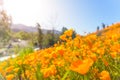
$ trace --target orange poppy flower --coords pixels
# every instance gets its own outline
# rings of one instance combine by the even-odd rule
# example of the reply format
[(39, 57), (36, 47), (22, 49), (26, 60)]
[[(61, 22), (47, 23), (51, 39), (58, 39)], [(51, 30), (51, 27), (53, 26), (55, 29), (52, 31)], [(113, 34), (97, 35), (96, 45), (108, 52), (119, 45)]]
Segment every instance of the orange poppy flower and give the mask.
[(11, 72), (13, 70), (14, 66), (9, 66), (11, 67), (6, 68), (6, 72)]
[(6, 80), (13, 80), (14, 76), (13, 74), (10, 74), (6, 76)]
[(83, 75), (87, 73), (92, 65), (93, 64), (93, 60), (89, 58), (84, 60), (83, 61), (79, 60), (76, 61), (71, 64), (70, 69)]
[(103, 80), (111, 80), (110, 75), (108, 71), (102, 71), (100, 74), (100, 79)]

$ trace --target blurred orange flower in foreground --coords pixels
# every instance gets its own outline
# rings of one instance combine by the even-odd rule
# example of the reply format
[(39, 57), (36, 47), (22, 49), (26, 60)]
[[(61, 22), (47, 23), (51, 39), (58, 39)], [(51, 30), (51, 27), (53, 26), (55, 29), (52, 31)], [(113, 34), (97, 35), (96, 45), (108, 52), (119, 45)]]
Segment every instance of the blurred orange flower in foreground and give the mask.
[(50, 76), (55, 75), (57, 72), (55, 65), (51, 65), (50, 67), (45, 69), (41, 69), (41, 71), (43, 74), (44, 78), (46, 78)]
[(103, 80), (111, 80), (110, 76), (108, 71), (102, 71), (100, 74), (100, 79)]
[(6, 80), (13, 80), (14, 76), (13, 74), (10, 74), (6, 76)]
[(70, 69), (83, 75), (87, 73), (92, 65), (93, 64), (93, 60), (89, 58), (82, 61), (80, 60), (78, 60), (74, 62), (73, 61), (70, 67)]
[(6, 68), (6, 72), (11, 72), (13, 70), (14, 66), (9, 66), (11, 67)]

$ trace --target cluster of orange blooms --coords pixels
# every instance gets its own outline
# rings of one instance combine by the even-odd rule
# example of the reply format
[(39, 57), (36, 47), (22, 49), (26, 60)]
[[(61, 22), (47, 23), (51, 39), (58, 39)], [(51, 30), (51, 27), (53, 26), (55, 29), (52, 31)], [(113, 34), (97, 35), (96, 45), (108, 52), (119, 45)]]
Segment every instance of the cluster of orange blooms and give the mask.
[(11, 80), (58, 80), (116, 80), (120, 79), (120, 32), (120, 23), (116, 23), (102, 30), (89, 34), (85, 35), (87, 36), (76, 35), (76, 36), (73, 40), (72, 33), (73, 35), (73, 30), (71, 29), (64, 32), (64, 34), (60, 36), (61, 41), (60, 41), (52, 47), (46, 48), (27, 55), (22, 58), (20, 57), (19, 56), (13, 59), (10, 59), (0, 63), (0, 73), (3, 77), (4, 79)]

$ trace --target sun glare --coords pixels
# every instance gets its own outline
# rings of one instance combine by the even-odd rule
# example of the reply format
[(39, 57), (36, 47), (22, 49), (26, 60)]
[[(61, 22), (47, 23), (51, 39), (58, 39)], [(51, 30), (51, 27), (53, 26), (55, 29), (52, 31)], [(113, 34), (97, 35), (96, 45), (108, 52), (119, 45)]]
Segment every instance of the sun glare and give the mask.
[(50, 15), (51, 16), (54, 11), (56, 6), (55, 5), (54, 1), (53, 0), (49, 1), (51, 0), (4, 0), (4, 8), (7, 12), (8, 13), (12, 16), (14, 24), (15, 23), (22, 23), (28, 25), (33, 25), (37, 22), (39, 22), (44, 23), (47, 19), (47, 17), (48, 19)]

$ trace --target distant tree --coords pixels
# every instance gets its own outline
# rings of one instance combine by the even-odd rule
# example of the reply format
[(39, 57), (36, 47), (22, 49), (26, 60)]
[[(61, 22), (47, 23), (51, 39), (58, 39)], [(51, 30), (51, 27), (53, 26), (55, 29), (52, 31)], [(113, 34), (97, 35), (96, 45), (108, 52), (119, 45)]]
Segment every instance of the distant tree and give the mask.
[(3, 44), (0, 44), (0, 46), (3, 46), (9, 42), (11, 36), (10, 31), (10, 26), (12, 22), (11, 17), (7, 15), (7, 13), (3, 10), (1, 11), (0, 12), (0, 42)]
[(103, 30), (105, 28), (105, 24), (103, 22), (102, 24)]
[(74, 30), (72, 35), (72, 39), (74, 39), (76, 36), (76, 31)]
[(52, 44), (52, 33), (49, 29), (46, 34), (44, 34), (42, 45), (43, 45), (43, 48), (50, 47)]
[(0, 26), (2, 26), (6, 28), (8, 30), (10, 30), (10, 26), (12, 22), (12, 20), (11, 16), (8, 16), (6, 12), (3, 10), (0, 12)]
[(55, 39), (54, 28), (52, 31), (48, 31), (47, 33), (48, 37), (47, 40), (48, 38), (48, 46), (53, 46), (54, 42), (55, 44)]
[(29, 40), (30, 38), (30, 33), (24, 31), (20, 31), (16, 33), (15, 34), (13, 37), (19, 39), (17, 38), (24, 40)]
[(55, 41), (55, 34), (54, 30), (55, 32), (54, 28), (54, 26), (51, 33), (51, 38), (49, 42), (51, 43), (49, 44), (50, 46), (54, 45)]
[(38, 40), (39, 48), (42, 49), (43, 36), (43, 35), (40, 24), (38, 23), (37, 23), (38, 35)]
[(97, 31), (99, 31), (99, 26), (97, 26)]
[(43, 48), (49, 47), (48, 46), (49, 41), (48, 43), (49, 34), (47, 33), (45, 34), (44, 35), (42, 44)]
[(65, 31), (68, 30), (65, 26), (64, 28), (63, 26), (61, 34), (64, 34)]
[(53, 33), (53, 29), (52, 31), (50, 30), (48, 30), (46, 34), (44, 34), (43, 41), (43, 46), (44, 48), (52, 46), (59, 40), (59, 36), (60, 34), (55, 33), (55, 29)]
[[(35, 45), (33, 44), (36, 43), (38, 44), (38, 32), (32, 32), (28, 34), (30, 34), (30, 35), (29, 39), (31, 43), (31, 45)], [(34, 35), (34, 39), (33, 37)]]
[(28, 32), (26, 38), (26, 39), (28, 42), (30, 46), (34, 46), (35, 43), (39, 44), (38, 43), (38, 31), (36, 32)]

